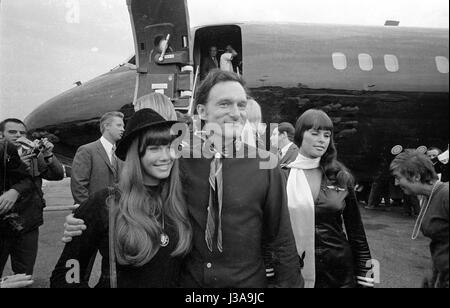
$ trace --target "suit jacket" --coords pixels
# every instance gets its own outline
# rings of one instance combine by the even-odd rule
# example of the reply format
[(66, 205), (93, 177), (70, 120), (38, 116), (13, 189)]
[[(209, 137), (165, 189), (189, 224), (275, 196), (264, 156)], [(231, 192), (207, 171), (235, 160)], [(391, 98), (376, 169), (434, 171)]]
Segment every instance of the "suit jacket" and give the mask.
[(75, 155), (72, 166), (71, 183), (71, 190), (75, 203), (80, 204), (85, 201), (96, 192), (111, 186), (118, 182), (118, 177), (123, 163), (116, 156), (116, 166), (112, 165), (106, 152), (100, 140), (94, 142), (80, 147)]
[(201, 70), (201, 78), (203, 79), (206, 77), (210, 70), (217, 69), (219, 68), (219, 62), (216, 57), (217, 63), (218, 64), (214, 63), (213, 58), (208, 56), (204, 58), (202, 63)]
[[(207, 213), (210, 191), (209, 177), (211, 158), (193, 158), (196, 152), (201, 152), (205, 147), (194, 138), (190, 149), (185, 148), (180, 163), (180, 177), (190, 216), (193, 233), (193, 246), (190, 254), (186, 257), (181, 278), (182, 286), (188, 288), (200, 287), (205, 288), (258, 288), (267, 287), (265, 264), (265, 255), (272, 263), (276, 274), (270, 285), (281, 287), (300, 287), (303, 283), (299, 261), (287, 206), (285, 183), (278, 166), (272, 169), (262, 169), (260, 163), (269, 161), (266, 158), (276, 161), (275, 157), (264, 151), (253, 148), (243, 144), (236, 156), (241, 158), (231, 158), (223, 159), (223, 210), (222, 214), (223, 252), (219, 254), (216, 247), (211, 253), (205, 241), (205, 231), (207, 223)], [(252, 154), (257, 154), (257, 158), (245, 158)], [(203, 267), (209, 262), (208, 270)]]
[(295, 161), (299, 153), (299, 148), (293, 143), (289, 148), (285, 155), (280, 159), (280, 165), (287, 165)]

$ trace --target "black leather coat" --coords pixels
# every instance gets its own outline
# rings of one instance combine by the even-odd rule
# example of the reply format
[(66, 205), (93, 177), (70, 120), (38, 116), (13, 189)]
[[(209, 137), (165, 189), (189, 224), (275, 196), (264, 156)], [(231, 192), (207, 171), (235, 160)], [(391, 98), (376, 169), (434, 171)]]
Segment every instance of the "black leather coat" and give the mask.
[[(338, 188), (331, 183), (324, 177), (322, 181), (320, 192), (315, 202), (315, 240), (316, 288), (348, 288), (357, 287), (356, 277), (359, 276), (371, 278), (371, 256), (355, 193), (353, 189), (349, 187), (345, 189)], [(289, 174), (289, 168), (286, 173)]]

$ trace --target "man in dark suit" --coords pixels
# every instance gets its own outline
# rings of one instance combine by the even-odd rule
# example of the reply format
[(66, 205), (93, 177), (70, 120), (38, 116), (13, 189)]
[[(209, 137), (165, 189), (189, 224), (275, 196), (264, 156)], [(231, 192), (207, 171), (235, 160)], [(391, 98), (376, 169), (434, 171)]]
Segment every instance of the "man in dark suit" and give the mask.
[[(100, 122), (100, 130), (103, 136), (98, 140), (80, 147), (75, 155), (72, 166), (71, 181), (71, 189), (74, 200), (76, 204), (80, 204), (88, 200), (88, 198), (96, 192), (108, 187), (112, 186), (117, 183), (122, 163), (115, 155), (116, 143), (121, 139), (124, 132), (124, 115), (119, 112), (108, 112), (101, 117)], [(96, 258), (92, 258), (84, 277), (89, 277)], [(68, 241), (64, 237), (62, 241)]]
[(279, 161), (281, 166), (289, 164), (296, 160), (299, 153), (299, 149), (293, 142), (295, 131), (295, 129), (291, 123), (284, 122), (279, 124), (278, 128), (275, 128), (270, 138), (271, 144), (272, 147), (278, 149)]
[(123, 134), (124, 130), (123, 114), (119, 112), (109, 112), (102, 116), (100, 123), (100, 128), (102, 135), (100, 139), (92, 143), (80, 147), (75, 155), (72, 166), (71, 183), (71, 191), (76, 204), (80, 204), (88, 199), (90, 195), (98, 191), (113, 185), (118, 181), (118, 177), (121, 166), (121, 162), (114, 154), (116, 142), (120, 140)]
[(206, 77), (210, 70), (217, 69), (219, 68), (219, 63), (217, 59), (217, 47), (215, 46), (211, 46), (209, 50), (209, 56), (204, 58), (202, 62), (201, 69), (201, 78), (202, 80)]

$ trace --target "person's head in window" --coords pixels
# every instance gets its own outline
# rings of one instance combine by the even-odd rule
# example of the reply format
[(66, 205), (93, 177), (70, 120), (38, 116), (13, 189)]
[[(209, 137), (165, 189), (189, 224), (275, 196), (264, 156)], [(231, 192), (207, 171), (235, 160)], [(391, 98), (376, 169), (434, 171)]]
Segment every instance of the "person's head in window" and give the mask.
[(211, 46), (209, 50), (209, 53), (210, 57), (214, 58), (217, 57), (217, 51), (218, 51), (216, 46)]

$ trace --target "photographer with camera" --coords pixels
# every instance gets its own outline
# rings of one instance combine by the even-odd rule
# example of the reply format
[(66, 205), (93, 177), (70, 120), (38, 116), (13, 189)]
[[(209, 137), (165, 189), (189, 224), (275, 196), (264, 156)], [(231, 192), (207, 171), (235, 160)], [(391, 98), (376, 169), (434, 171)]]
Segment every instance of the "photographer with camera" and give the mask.
[[(14, 145), (4, 140), (0, 139), (0, 252), (4, 250), (3, 245), (8, 244), (4, 240), (15, 226), (20, 228), (20, 224), (17, 220), (16, 214), (10, 214), (10, 211), (18, 200), (20, 196), (31, 194), (33, 186), (31, 178), (26, 169), (26, 165), (22, 162)], [(0, 288), (17, 288), (29, 286), (33, 283), (30, 276), (23, 274), (18, 274), (0, 279)]]
[[(32, 186), (31, 177), (27, 171), (26, 165), (22, 162), (14, 145), (0, 138), (0, 221), (4, 220), (5, 216), (12, 209), (20, 195), (29, 194), (32, 190)], [(1, 231), (1, 224), (0, 226), (0, 233)]]
[(58, 181), (64, 179), (64, 171), (63, 167), (53, 154), (53, 144), (45, 138), (41, 140), (31, 141), (26, 138), (27, 132), (26, 126), (21, 120), (10, 118), (0, 123), (0, 137), (13, 145), (25, 167), (26, 172), (31, 178), (31, 189), (28, 193), (22, 194), (15, 204), (11, 208), (11, 203), (3, 207), (3, 211), (0, 210), (2, 215), (7, 214), (10, 218), (10, 234), (5, 236), (3, 231), (0, 235), (1, 246), (0, 247), (0, 277), (9, 256), (11, 256), (11, 261), (12, 269), (15, 274), (21, 274), (32, 275), (38, 249), (39, 228), (43, 223), (43, 209), (45, 206), (42, 189), (42, 180)]

